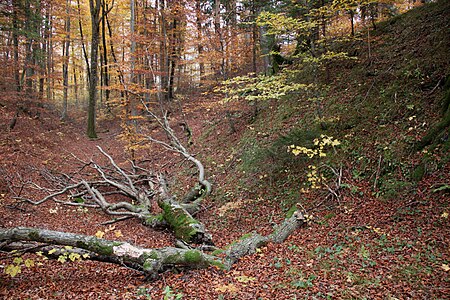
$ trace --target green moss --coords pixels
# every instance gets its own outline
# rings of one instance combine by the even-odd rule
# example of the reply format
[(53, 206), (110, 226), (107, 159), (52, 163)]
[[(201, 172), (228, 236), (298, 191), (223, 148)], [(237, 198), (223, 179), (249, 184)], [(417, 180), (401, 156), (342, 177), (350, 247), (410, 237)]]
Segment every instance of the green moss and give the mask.
[(149, 216), (145, 219), (144, 224), (148, 225), (152, 225), (156, 223), (161, 223), (164, 219), (163, 213), (158, 215), (154, 216), (153, 215)]
[(217, 256), (223, 253), (225, 250), (221, 249), (217, 249), (215, 250), (210, 254), (213, 256)]
[(287, 211), (286, 216), (287, 219), (291, 218), (293, 214), (297, 211), (297, 209), (296, 205), (294, 205)]
[(199, 222), (185, 213), (182, 208), (170, 203), (163, 203), (161, 206), (164, 212), (164, 219), (170, 224), (174, 231), (176, 237), (185, 241), (190, 242), (197, 233), (197, 230), (194, 225), (199, 223)]
[(185, 261), (188, 263), (198, 263), (202, 261), (202, 257), (201, 253), (197, 250), (189, 250), (185, 252), (184, 257)]
[(253, 234), (251, 233), (247, 233), (243, 235), (239, 238), (239, 241), (245, 240), (246, 239), (252, 237)]
[(223, 270), (226, 269), (225, 265), (222, 263), (218, 261), (209, 261), (209, 263), (210, 265), (218, 267), (218, 268)]
[(99, 239), (95, 238), (90, 238), (92, 239), (85, 240), (81, 240), (76, 242), (76, 247), (84, 249), (95, 252), (95, 253), (108, 256), (113, 254), (113, 247), (122, 245), (124, 243), (120, 242), (109, 242), (103, 241), (102, 243)]
[(148, 254), (147, 258), (156, 259), (160, 258), (159, 257), (158, 252), (153, 250), (154, 251), (152, 251)]
[(421, 180), (425, 174), (426, 170), (426, 168), (424, 163), (422, 163), (417, 166), (416, 167), (411, 174), (411, 178), (412, 180), (417, 182)]
[(165, 264), (171, 264), (176, 265), (181, 263), (182, 262), (182, 258), (180, 254), (179, 253), (175, 253), (177, 254), (170, 255), (165, 258), (164, 261)]
[(143, 265), (144, 270), (147, 271), (152, 271), (154, 267), (153, 261), (155, 261), (151, 259), (147, 259), (147, 261), (146, 259)]
[(30, 239), (35, 241), (39, 240), (39, 232), (37, 231), (31, 231), (28, 235)]

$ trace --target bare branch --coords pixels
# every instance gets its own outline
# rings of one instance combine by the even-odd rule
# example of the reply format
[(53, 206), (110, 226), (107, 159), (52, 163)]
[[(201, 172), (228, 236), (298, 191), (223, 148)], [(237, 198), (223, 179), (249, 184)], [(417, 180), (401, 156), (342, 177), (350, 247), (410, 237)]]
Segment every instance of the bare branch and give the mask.
[(104, 151), (101, 147), (97, 145), (97, 147), (102, 154), (108, 158), (110, 162), (119, 174), (121, 174), (128, 182), (129, 186), (134, 193), (137, 193), (137, 191), (132, 181), (128, 175), (119, 167), (117, 165), (112, 157)]

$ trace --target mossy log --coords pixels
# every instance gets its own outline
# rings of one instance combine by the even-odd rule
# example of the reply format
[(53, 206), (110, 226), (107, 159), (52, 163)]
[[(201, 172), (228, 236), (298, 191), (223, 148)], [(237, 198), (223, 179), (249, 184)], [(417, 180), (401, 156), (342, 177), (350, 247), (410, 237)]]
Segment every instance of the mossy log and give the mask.
[(256, 252), (256, 249), (261, 247), (270, 242), (277, 243), (283, 243), (297, 228), (306, 223), (306, 220), (300, 211), (295, 211), (292, 215), (287, 217), (282, 224), (276, 226), (273, 233), (267, 236), (263, 236), (255, 233), (245, 237), (231, 245), (225, 252), (225, 256), (224, 263), (227, 269), (231, 268), (232, 265), (242, 257)]
[(180, 239), (187, 243), (192, 243), (212, 245), (212, 239), (211, 235), (207, 232), (204, 225), (194, 218), (192, 216), (180, 203), (171, 198), (163, 200), (158, 205), (163, 209), (163, 215), (164, 219), (172, 229), (176, 238)]
[[(57, 246), (69, 246), (73, 248), (64, 248), (63, 252), (70, 253), (80, 253), (87, 254), (86, 259), (118, 264), (124, 266), (143, 272), (149, 277), (153, 278), (165, 270), (175, 267), (196, 269), (197, 268), (204, 268), (211, 265), (224, 268), (224, 266), (219, 258), (207, 254), (195, 249), (184, 249), (169, 247), (158, 249), (148, 249), (132, 245), (126, 242), (105, 240), (92, 236), (41, 229), (20, 227), (8, 229), (0, 228), (0, 249), (8, 251), (22, 248), (18, 242), (28, 242), (45, 243), (42, 245), (37, 244), (32, 247), (28, 244), (22, 249), (33, 249), (39, 251), (53, 249), (58, 250)], [(54, 246), (48, 246), (49, 243)], [(61, 253), (60, 249), (57, 253)]]
[[(209, 254), (197, 249), (188, 249), (169, 247), (154, 249), (143, 248), (123, 241), (112, 241), (86, 235), (41, 229), (21, 227), (11, 228), (0, 228), (0, 251), (6, 251), (19, 250), (25, 252), (41, 252), (51, 258), (57, 258), (61, 255), (73, 253), (79, 254), (86, 259), (116, 264), (143, 272), (147, 278), (155, 279), (159, 273), (171, 268), (194, 269), (205, 268), (209, 266), (213, 266), (223, 269), (228, 269), (243, 256), (255, 253), (257, 249), (270, 242), (281, 243), (300, 226), (305, 223), (305, 217), (297, 210), (280, 225), (276, 227), (273, 233), (267, 236), (262, 236), (258, 234), (250, 234), (227, 247), (226, 251), (219, 250)], [(212, 254), (225, 254), (219, 257)]]

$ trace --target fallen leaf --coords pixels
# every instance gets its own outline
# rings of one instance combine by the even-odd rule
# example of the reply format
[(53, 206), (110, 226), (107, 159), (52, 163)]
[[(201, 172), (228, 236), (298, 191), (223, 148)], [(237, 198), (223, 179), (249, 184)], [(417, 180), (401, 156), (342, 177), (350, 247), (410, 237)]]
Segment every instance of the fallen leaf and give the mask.
[(446, 272), (448, 272), (450, 269), (450, 268), (448, 264), (442, 264), (441, 268)]
[(219, 285), (215, 290), (222, 293), (228, 292), (231, 293), (236, 293), (238, 290), (234, 284), (229, 284), (227, 285)]
[(248, 282), (256, 280), (256, 278), (255, 277), (251, 277), (243, 275), (241, 276), (236, 277), (236, 280), (239, 282), (244, 283), (248, 283)]

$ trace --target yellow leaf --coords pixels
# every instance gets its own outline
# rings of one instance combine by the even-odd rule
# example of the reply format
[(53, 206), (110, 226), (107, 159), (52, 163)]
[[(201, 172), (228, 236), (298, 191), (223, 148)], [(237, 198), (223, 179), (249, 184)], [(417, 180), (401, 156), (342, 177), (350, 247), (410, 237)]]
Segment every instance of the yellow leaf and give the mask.
[(69, 259), (73, 262), (76, 260), (81, 260), (81, 256), (77, 253), (70, 253), (69, 255)]
[(5, 270), (5, 273), (10, 276), (13, 277), (14, 277), (19, 273), (21, 273), (21, 268), (20, 266), (12, 265), (8, 265)]
[(118, 238), (123, 236), (123, 233), (122, 235), (121, 230), (116, 230), (115, 232), (114, 230), (115, 237), (117, 237)]
[(442, 264), (441, 268), (446, 272), (450, 271), (450, 268), (448, 264)]
[(95, 235), (97, 238), (103, 238), (103, 237), (105, 234), (105, 232), (101, 231), (97, 231)]
[(30, 259), (26, 259), (24, 263), (26, 267), (30, 268), (34, 266), (34, 261)]
[(237, 281), (244, 283), (248, 283), (248, 282), (256, 280), (256, 278), (254, 277), (250, 277), (244, 275), (236, 277)]
[(230, 284), (228, 285), (219, 285), (215, 290), (222, 293), (228, 292), (231, 293), (236, 293), (238, 290), (234, 284)]
[(24, 260), (20, 257), (16, 257), (15, 259), (14, 257), (13, 263), (17, 265), (21, 264), (23, 261)]
[(447, 212), (443, 212), (441, 215), (441, 217), (447, 219), (449, 215), (449, 213)]
[(69, 250), (73, 249), (73, 247), (71, 246), (65, 246), (64, 249)]
[(58, 257), (58, 261), (62, 263), (65, 263), (66, 261), (66, 257), (63, 255), (62, 255)]
[(51, 255), (52, 254), (56, 252), (57, 250), (54, 248), (52, 249), (47, 253)]

